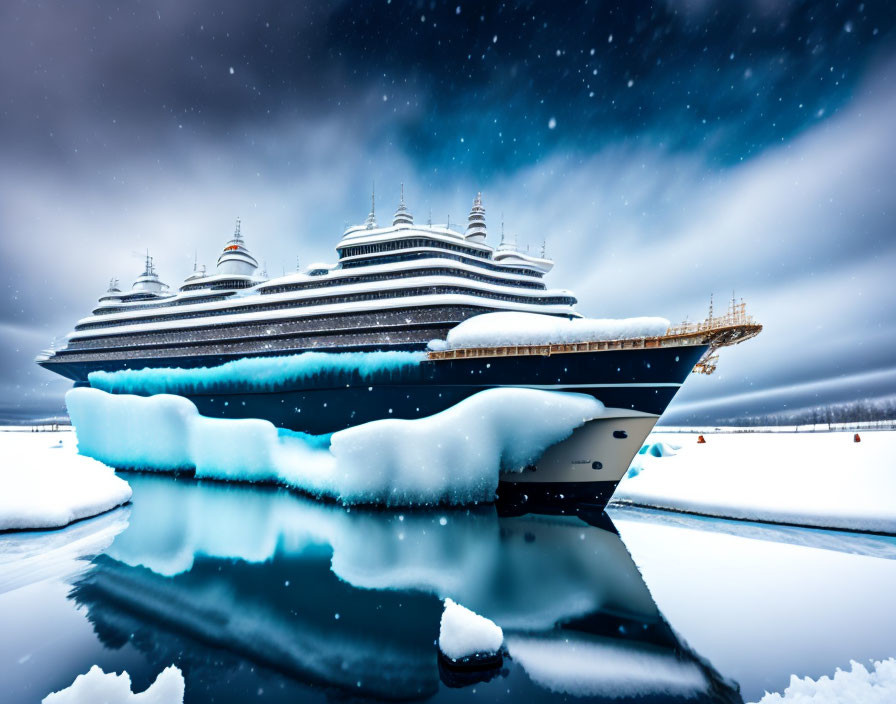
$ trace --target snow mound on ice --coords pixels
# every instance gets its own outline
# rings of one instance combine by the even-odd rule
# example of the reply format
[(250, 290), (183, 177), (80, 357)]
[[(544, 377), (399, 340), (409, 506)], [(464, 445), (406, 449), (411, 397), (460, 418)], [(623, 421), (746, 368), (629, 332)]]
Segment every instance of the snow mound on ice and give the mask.
[(116, 476), (112, 469), (93, 459), (76, 454), (72, 434), (54, 446), (59, 437), (48, 438), (44, 433), (0, 432), (0, 450), (2, 457), (0, 464), (0, 530), (11, 530), (57, 528), (81, 519), (107, 511), (130, 500), (131, 490), (127, 482)]
[(478, 655), (495, 655), (503, 644), (503, 630), (492, 621), (456, 603), (450, 597), (444, 600), (444, 610), (441, 618), (438, 644), (441, 652), (454, 661)]
[(131, 682), (129, 674), (125, 670), (119, 675), (113, 672), (105, 673), (95, 664), (86, 674), (79, 675), (68, 688), (49, 694), (42, 700), (42, 704), (125, 704), (129, 703), (150, 704), (182, 704), (185, 690), (185, 682), (180, 669), (173, 665), (166, 668), (159, 674), (154, 683), (142, 693), (136, 694), (131, 691)]
[(374, 421), (334, 433), (327, 444), (303, 434), (280, 431), (268, 421), (257, 419), (216, 419), (200, 416), (195, 406), (186, 398), (164, 394), (148, 397), (109, 394), (93, 388), (75, 388), (66, 394), (66, 404), (77, 433), (79, 452), (116, 467), (162, 470), (194, 469), (197, 477), (233, 480), (275, 482), (298, 488), (317, 496), (332, 497), (347, 504), (376, 503), (394, 506), (442, 503), (459, 504), (493, 500), (499, 472), (518, 471), (537, 460), (546, 448), (567, 438), (578, 427), (604, 413), (604, 405), (588, 395), (519, 388), (485, 389), (439, 414), (414, 420), (388, 419)]
[(90, 386), (114, 393), (158, 394), (163, 393), (181, 394), (217, 391), (235, 386), (246, 387), (258, 390), (271, 390), (280, 386), (322, 375), (332, 375), (344, 380), (359, 377), (365, 381), (382, 376), (388, 378), (393, 374), (417, 366), (427, 355), (419, 352), (385, 351), (379, 352), (330, 353), (312, 352), (286, 356), (243, 358), (217, 366), (188, 369), (178, 368), (147, 368), (139, 370), (122, 370), (113, 372), (95, 371), (88, 375)]
[(896, 431), (863, 432), (861, 442), (855, 443), (851, 432), (775, 433), (753, 432), (704, 434), (705, 443), (699, 444), (695, 433), (652, 433), (647, 445), (674, 442), (681, 446), (675, 455), (656, 456), (650, 452), (637, 455), (615, 494), (614, 501), (721, 517), (830, 528), (896, 533), (896, 507), (892, 499), (896, 492), (896, 474), (892, 470), (892, 459), (896, 451)]
[(663, 335), (671, 325), (667, 319), (656, 317), (645, 317), (621, 319), (566, 318), (533, 313), (511, 312), (499, 312), (478, 315), (464, 321), (449, 331), (446, 342), (434, 341), (429, 345), (432, 349), (558, 344), (649, 337)]
[(823, 675), (816, 681), (807, 676), (803, 679), (793, 675), (783, 695), (779, 693), (766, 693), (758, 704), (840, 704), (846, 702), (852, 702), (864, 704), (889, 704), (896, 700), (896, 659), (891, 658), (887, 660), (874, 662), (872, 671), (856, 661), (851, 661), (851, 671), (844, 671), (838, 668), (832, 678)]
[(675, 456), (682, 446), (660, 441), (656, 442), (650, 442), (643, 445), (633, 460), (625, 476), (630, 477), (636, 476), (643, 470), (644, 466), (642, 460), (644, 457), (651, 458), (658, 458)]

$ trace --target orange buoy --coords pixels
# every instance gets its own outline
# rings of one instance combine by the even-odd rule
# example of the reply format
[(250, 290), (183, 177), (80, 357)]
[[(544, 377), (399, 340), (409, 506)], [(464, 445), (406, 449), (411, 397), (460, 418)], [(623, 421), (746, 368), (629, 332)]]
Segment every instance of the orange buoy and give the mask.
[(697, 441), (698, 444), (704, 444), (707, 442), (706, 441), (703, 435), (699, 435)]
[(854, 442), (856, 443), (861, 442), (860, 434), (856, 433), (854, 435)]

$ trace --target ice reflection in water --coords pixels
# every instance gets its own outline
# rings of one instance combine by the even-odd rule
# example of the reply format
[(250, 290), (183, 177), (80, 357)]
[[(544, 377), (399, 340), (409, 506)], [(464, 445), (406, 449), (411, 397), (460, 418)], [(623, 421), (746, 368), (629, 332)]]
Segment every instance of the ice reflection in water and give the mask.
[[(593, 698), (741, 702), (736, 692), (706, 663), (679, 642), (659, 612), (631, 558), (605, 516), (600, 528), (575, 517), (499, 517), (492, 505), (472, 510), (398, 513), (350, 510), (303, 499), (287, 492), (130, 475), (134, 498), (128, 525), (71, 592), (107, 648), (135, 645), (147, 658), (147, 669), (156, 672), (174, 661), (185, 671), (188, 701), (214, 690), (217, 700), (228, 700), (228, 690), (219, 684), (232, 670), (261, 669), (269, 696), (286, 690), (313, 698), (327, 693), (386, 699), (451, 698), (456, 687), (484, 699), (548, 699), (562, 694)], [(473, 673), (440, 669), (436, 646), (442, 600), (447, 596), (498, 623), (504, 629), (509, 656), (500, 671)]]

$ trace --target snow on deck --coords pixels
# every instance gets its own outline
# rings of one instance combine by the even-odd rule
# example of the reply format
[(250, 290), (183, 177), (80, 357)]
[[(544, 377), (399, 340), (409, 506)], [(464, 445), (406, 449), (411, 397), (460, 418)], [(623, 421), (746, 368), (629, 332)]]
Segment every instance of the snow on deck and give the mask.
[(723, 517), (841, 529), (896, 533), (896, 470), (892, 461), (896, 453), (896, 431), (861, 432), (861, 442), (854, 442), (854, 432), (806, 433), (742, 433), (704, 434), (705, 444), (698, 444), (698, 434), (654, 432), (648, 439), (615, 493), (614, 501)]
[(579, 343), (606, 340), (629, 339), (664, 335), (670, 325), (667, 319), (656, 317), (645, 317), (621, 319), (570, 318), (523, 312), (498, 312), (478, 315), (464, 321), (449, 331), (446, 342), (434, 341), (433, 349), (442, 349)]
[(74, 435), (67, 433), (3, 432), (0, 436), (0, 530), (18, 530), (62, 527), (77, 520), (105, 512), (130, 500), (131, 490), (127, 482), (116, 476), (112, 469), (95, 460), (76, 454)]
[(74, 388), (66, 394), (66, 403), (76, 432), (80, 452), (115, 467), (163, 470), (194, 469), (197, 477), (227, 480), (275, 482), (297, 488), (314, 495), (334, 498), (346, 504), (421, 505), (443, 503), (462, 504), (493, 500), (500, 471), (519, 471), (539, 458), (546, 448), (567, 438), (576, 428), (606, 412), (602, 403), (588, 395), (519, 388), (487, 389), (436, 415), (413, 420), (383, 419), (339, 431), (327, 438), (280, 430), (268, 421), (257, 419), (219, 419), (200, 416), (195, 405), (184, 397), (164, 394), (146, 397), (107, 393), (93, 388)]

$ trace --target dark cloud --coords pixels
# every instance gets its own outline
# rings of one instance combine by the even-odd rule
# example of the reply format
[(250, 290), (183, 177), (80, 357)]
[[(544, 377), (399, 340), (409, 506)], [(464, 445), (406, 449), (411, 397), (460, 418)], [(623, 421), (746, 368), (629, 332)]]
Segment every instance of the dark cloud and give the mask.
[[(767, 328), (754, 343), (724, 354), (718, 376), (691, 380), (671, 416), (706, 419), (802, 398), (804, 388), (839, 401), (846, 391), (820, 382), (890, 369), (896, 322), (890, 279), (896, 263), (892, 202), (896, 152), (889, 122), (896, 106), (894, 16), (887, 3), (672, 1), (650, 5), (430, 2), (306, 3), (167, 2), (146, 4), (13, 2), (0, 5), (0, 251), (6, 295), (0, 313), (4, 345), (0, 362), (0, 414), (55, 413), (64, 384), (31, 362), (34, 353), (89, 312), (110, 275), (127, 282), (139, 272), (139, 253), (151, 246), (164, 278), (175, 285), (190, 271), (195, 253), (210, 264), (240, 214), (250, 245), (274, 275), (297, 261), (330, 260), (343, 224), (364, 219), (371, 179), (389, 210), (389, 188), (404, 180), (416, 216), (460, 222), (476, 190), (483, 189), (493, 231), (502, 211), (509, 230), (537, 248), (544, 237), (558, 264), (551, 283), (576, 291), (585, 314), (702, 316), (710, 291), (723, 300), (732, 288), (747, 296)], [(896, 392), (887, 375), (873, 378), (880, 393)]]

